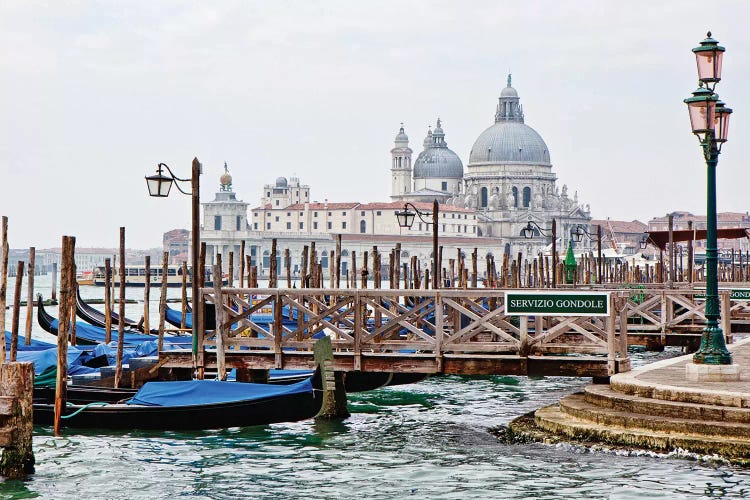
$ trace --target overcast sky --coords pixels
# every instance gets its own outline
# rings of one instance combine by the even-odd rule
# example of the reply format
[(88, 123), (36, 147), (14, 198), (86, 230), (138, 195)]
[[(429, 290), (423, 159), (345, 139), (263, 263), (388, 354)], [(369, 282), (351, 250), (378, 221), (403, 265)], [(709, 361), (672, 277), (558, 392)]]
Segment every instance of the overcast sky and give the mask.
[(59, 246), (62, 234), (77, 236), (77, 246), (117, 246), (120, 225), (126, 227), (127, 247), (160, 247), (163, 232), (178, 227), (189, 228), (189, 197), (148, 198), (144, 179), (162, 161), (187, 178), (194, 155), (203, 162), (202, 201), (212, 200), (226, 160), (239, 198), (257, 206), (262, 186), (280, 176), (296, 175), (311, 188), (313, 201), (387, 201), (390, 194), (390, 152), (401, 121), (417, 155), (429, 125), (441, 117), (448, 145), (466, 164), (474, 139), (494, 121), (495, 106), (509, 70), (524, 107), (526, 124), (538, 131), (547, 143), (558, 182), (591, 206), (592, 217), (644, 221), (677, 209), (705, 214), (705, 165), (682, 101), (698, 86), (692, 50), (709, 29), (726, 49), (723, 78), (716, 90), (734, 111), (730, 138), (721, 155), (718, 171), (718, 211), (748, 211), (748, 82), (750, 78), (750, 1), (656, 1), (415, 1), (379, 2), (249, 1), (39, 2), (1, 0), (0, 11), (0, 215), (8, 215), (11, 248)]

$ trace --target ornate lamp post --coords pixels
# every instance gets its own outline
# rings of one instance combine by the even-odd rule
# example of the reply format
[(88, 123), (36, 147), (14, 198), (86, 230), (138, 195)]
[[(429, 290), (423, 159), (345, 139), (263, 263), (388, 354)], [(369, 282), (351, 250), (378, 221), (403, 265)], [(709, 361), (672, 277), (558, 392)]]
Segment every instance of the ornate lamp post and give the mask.
[(577, 243), (582, 241), (584, 235), (588, 237), (590, 241), (597, 240), (597, 283), (602, 284), (602, 237), (601, 226), (597, 224), (597, 229), (596, 236), (591, 235), (583, 225), (577, 225), (571, 233), (573, 241)]
[(541, 228), (536, 222), (529, 220), (526, 226), (521, 231), (522, 236), (527, 239), (531, 239), (535, 237), (537, 232), (538, 233), (546, 237), (551, 236), (552, 242), (552, 266), (553, 270), (552, 275), (552, 287), (556, 289), (557, 281), (557, 263), (558, 257), (556, 249), (556, 242), (557, 238), (556, 229), (556, 222), (554, 218), (552, 221), (551, 229), (548, 230)]
[(703, 331), (700, 348), (693, 356), (693, 364), (723, 365), (732, 363), (731, 355), (726, 347), (722, 330), (719, 326), (720, 311), (719, 304), (717, 270), (717, 226), (716, 193), (716, 169), (722, 145), (727, 139), (729, 120), (732, 110), (725, 106), (714, 91), (716, 85), (721, 79), (721, 70), (724, 50), (708, 31), (706, 39), (700, 42), (700, 46), (692, 49), (696, 57), (699, 81), (699, 87), (690, 98), (684, 100), (688, 107), (692, 131), (698, 138), (707, 166), (707, 226), (706, 249), (706, 326)]
[[(201, 173), (201, 165), (197, 158), (193, 158), (191, 179), (177, 178), (165, 163), (158, 163), (157, 174), (145, 177), (150, 196), (157, 197), (165, 197), (169, 195), (173, 182), (181, 194), (192, 196), (191, 214), (192, 228), (191, 256), (192, 274), (191, 285), (193, 318), (192, 323), (192, 350), (195, 363), (198, 349), (198, 337), (196, 316), (198, 310), (197, 306), (199, 281), (198, 270), (198, 264), (200, 231), (199, 218), (200, 201), (199, 177)], [(180, 188), (179, 182), (191, 182), (191, 188), (189, 192)], [(169, 175), (164, 175), (162, 168), (166, 168)]]
[[(411, 228), (416, 216), (425, 223), (432, 224), (433, 235), (432, 283), (432, 289), (438, 289), (440, 281), (438, 275), (438, 225), (439, 205), (437, 200), (434, 200), (432, 213), (421, 211), (411, 203), (408, 202), (404, 204), (404, 210), (396, 213), (397, 220), (400, 227), (405, 228)], [(433, 219), (430, 221), (425, 218), (431, 215)], [(409, 210), (410, 206), (414, 211)]]

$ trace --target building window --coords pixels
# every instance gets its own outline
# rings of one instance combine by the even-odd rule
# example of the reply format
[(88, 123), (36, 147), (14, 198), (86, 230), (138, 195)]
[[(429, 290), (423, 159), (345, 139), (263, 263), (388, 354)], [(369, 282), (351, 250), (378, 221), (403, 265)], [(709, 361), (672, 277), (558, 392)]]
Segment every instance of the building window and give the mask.
[(270, 191), (268, 191), (266, 196), (269, 197), (270, 197), (271, 194)]
[(361, 211), (361, 216), (365, 216), (365, 211)]
[(480, 191), (480, 207), (485, 208), (488, 206), (488, 191), (487, 187), (482, 187)]
[(304, 223), (302, 222), (299, 223), (299, 228), (300, 230), (304, 229)]
[(513, 203), (513, 207), (518, 207), (518, 197), (519, 193), (518, 188), (514, 186), (512, 189)]
[(317, 231), (318, 227), (318, 222), (316, 221), (314, 222), (313, 223), (313, 229), (316, 229)]
[(466, 225), (462, 226), (464, 227), (464, 232), (467, 232), (467, 226)]
[(342, 224), (342, 229), (346, 229), (347, 225), (346, 221), (343, 221)]
[(286, 225), (286, 229), (289, 230), (291, 229), (291, 222), (287, 222)]
[(422, 223), (419, 223), (418, 226), (418, 230), (421, 231), (422, 231)]
[(271, 216), (271, 212), (267, 212), (266, 215), (268, 217), (270, 217)]
[(366, 222), (365, 220), (361, 220), (360, 223), (360, 233), (365, 234), (366, 232)]
[(330, 230), (332, 229), (332, 222), (329, 221), (327, 224), (327, 229)]
[(446, 229), (446, 224), (443, 224), (442, 231), (444, 231), (445, 233)]
[(279, 222), (280, 218), (279, 216), (276, 216), (275, 219), (276, 222)]
[(346, 212), (344, 212), (346, 211), (342, 212), (342, 216), (346, 216)]
[(318, 212), (316, 211), (313, 212), (313, 217), (318, 217)]
[(450, 218), (454, 219), (456, 215), (455, 213), (450, 214), (453, 216)]
[(328, 212), (327, 213), (328, 217), (331, 217), (332, 213), (330, 211)]
[(271, 229), (271, 224), (269, 221), (266, 226), (267, 226), (266, 229), (269, 230)]
[(377, 216), (381, 216), (381, 211), (377, 211), (376, 214)]
[(290, 214), (292, 213), (288, 212), (286, 213), (287, 217), (290, 217), (292, 215)]
[(221, 216), (214, 216), (214, 230), (221, 230)]
[(305, 214), (303, 212), (299, 212), (299, 215), (302, 216)]
[(523, 190), (523, 207), (527, 208), (530, 206), (531, 194), (531, 188), (529, 187), (524, 187)]
[(279, 206), (279, 200), (275, 200), (275, 205), (278, 206)]
[(256, 221), (254, 224), (254, 230), (258, 230), (258, 224)]
[(236, 229), (238, 232), (241, 228), (241, 216), (236, 216)]
[(258, 217), (259, 214), (256, 212), (254, 212), (253, 215), (254, 217)]
[(447, 191), (448, 189), (448, 183), (445, 181), (444, 180), (441, 184), (441, 187), (442, 191)]

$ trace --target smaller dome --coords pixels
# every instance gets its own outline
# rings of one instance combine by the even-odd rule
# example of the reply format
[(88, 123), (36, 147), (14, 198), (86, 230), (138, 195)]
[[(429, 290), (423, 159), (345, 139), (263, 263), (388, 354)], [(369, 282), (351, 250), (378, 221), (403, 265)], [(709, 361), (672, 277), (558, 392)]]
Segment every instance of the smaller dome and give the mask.
[(399, 132), (395, 138), (396, 143), (397, 142), (408, 142), (409, 139), (407, 134), (405, 134), (403, 123), (401, 123), (401, 128), (400, 126)]
[(500, 94), (500, 97), (518, 97), (517, 91), (512, 87), (508, 86), (504, 88), (503, 88)]
[(278, 177), (276, 180), (275, 186), (278, 188), (283, 188), (287, 187), (288, 183), (286, 178), (284, 177)]

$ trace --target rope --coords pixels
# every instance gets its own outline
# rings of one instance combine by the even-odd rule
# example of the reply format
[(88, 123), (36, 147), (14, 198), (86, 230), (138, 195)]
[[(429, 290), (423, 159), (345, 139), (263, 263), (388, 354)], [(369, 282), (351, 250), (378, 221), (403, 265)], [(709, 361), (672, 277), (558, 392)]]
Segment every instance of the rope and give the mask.
[[(90, 407), (101, 406), (105, 406), (110, 403), (104, 402), (92, 402), (80, 408), (74, 412), (68, 415), (61, 416), (61, 419), (68, 419), (73, 417)], [(75, 406), (71, 403), (67, 403), (68, 406)]]

